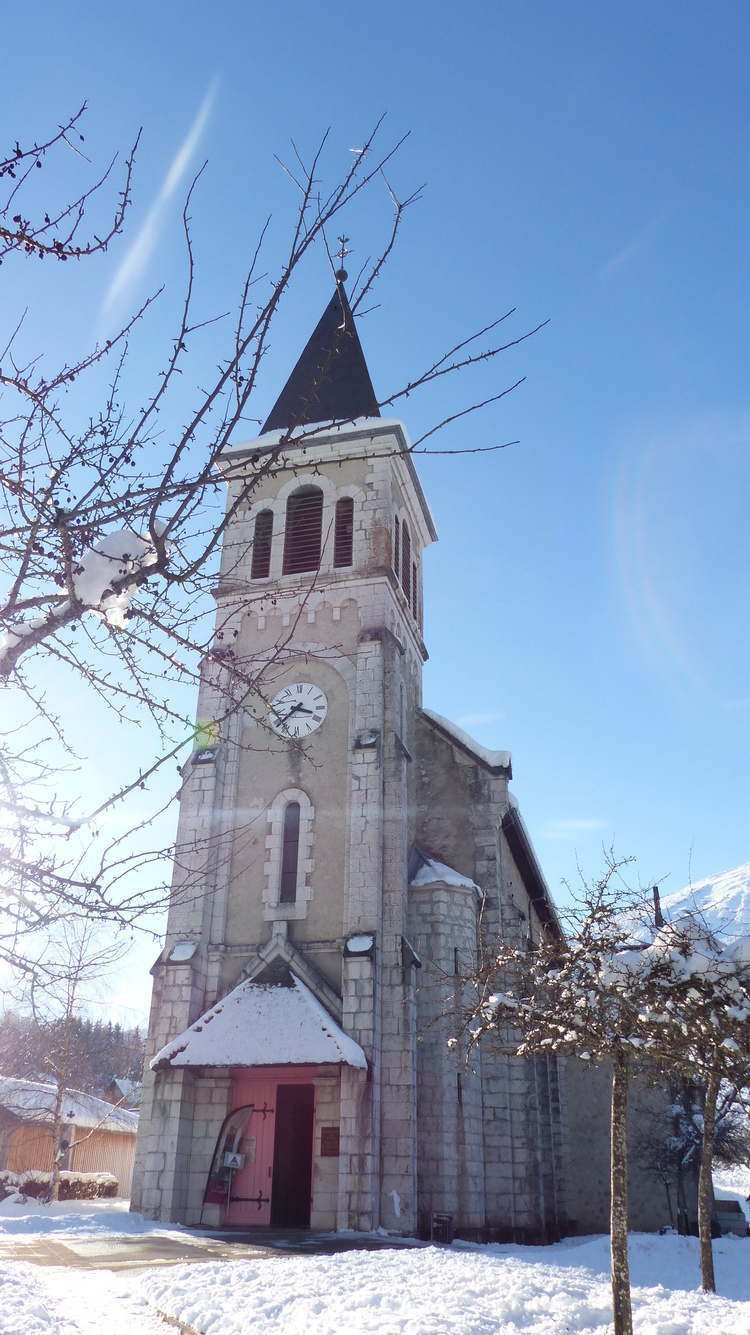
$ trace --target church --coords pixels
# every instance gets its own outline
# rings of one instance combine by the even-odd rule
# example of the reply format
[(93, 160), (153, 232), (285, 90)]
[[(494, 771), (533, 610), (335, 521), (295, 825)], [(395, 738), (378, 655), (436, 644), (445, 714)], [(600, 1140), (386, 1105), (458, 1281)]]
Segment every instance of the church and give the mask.
[[(206, 1227), (376, 1231), (431, 1237), (447, 1226), (463, 1237), (537, 1242), (607, 1226), (607, 1094), (584, 1092), (581, 1074), (558, 1060), (518, 1060), (486, 1050), (465, 1056), (449, 1046), (457, 979), (498, 940), (527, 945), (562, 929), (513, 793), (511, 755), (485, 749), (452, 722), (423, 707), (423, 564), (437, 535), (402, 422), (381, 417), (340, 270), (334, 294), (257, 439), (229, 447), (219, 459), (230, 509), (217, 588), (215, 651), (203, 666), (195, 749), (183, 768), (172, 894), (165, 945), (155, 965), (147, 1060), (131, 1207), (150, 1218)], [(664, 1223), (646, 1191), (638, 1226)], [(238, 664), (246, 699), (238, 698)]]

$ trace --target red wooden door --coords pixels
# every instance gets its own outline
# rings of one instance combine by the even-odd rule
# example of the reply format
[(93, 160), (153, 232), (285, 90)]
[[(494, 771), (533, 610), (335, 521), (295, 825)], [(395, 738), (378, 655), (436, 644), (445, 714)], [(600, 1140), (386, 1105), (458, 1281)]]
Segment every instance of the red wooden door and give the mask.
[(241, 1078), (235, 1081), (232, 1102), (234, 1107), (253, 1104), (253, 1113), (249, 1119), (239, 1150), (244, 1156), (244, 1167), (233, 1172), (231, 1184), (227, 1223), (237, 1225), (270, 1225), (271, 1209), (277, 1082), (275, 1078)]

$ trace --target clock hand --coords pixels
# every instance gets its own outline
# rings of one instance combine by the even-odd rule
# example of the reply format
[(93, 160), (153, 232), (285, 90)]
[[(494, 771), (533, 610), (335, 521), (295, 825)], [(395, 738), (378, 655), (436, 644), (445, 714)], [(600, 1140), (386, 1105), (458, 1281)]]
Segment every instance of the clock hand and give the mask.
[(288, 720), (294, 713), (303, 713), (310, 714), (313, 712), (297, 702), (289, 711), (287, 715), (283, 716), (284, 721)]

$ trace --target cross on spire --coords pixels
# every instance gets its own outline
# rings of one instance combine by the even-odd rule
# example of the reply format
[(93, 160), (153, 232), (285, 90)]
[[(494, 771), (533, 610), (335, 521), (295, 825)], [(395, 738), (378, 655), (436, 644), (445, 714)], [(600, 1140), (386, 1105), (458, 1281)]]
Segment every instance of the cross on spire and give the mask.
[(335, 276), (337, 283), (345, 282), (348, 277), (347, 271), (344, 267), (344, 262), (346, 258), (351, 251), (348, 248), (349, 237), (343, 235), (338, 237), (340, 248), (336, 254), (340, 262), (339, 269), (336, 271)]

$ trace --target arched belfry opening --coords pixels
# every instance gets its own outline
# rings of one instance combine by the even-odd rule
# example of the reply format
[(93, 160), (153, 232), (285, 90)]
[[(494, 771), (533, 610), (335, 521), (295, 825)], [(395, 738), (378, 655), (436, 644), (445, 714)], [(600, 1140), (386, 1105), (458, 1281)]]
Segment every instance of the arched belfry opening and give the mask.
[(270, 571), (273, 531), (273, 510), (267, 509), (259, 512), (255, 520), (251, 567), (251, 579), (269, 578)]
[(304, 486), (294, 492), (287, 500), (283, 568), (283, 575), (315, 571), (320, 563), (321, 551), (323, 503), (323, 493), (318, 487)]
[(334, 547), (334, 568), (345, 568), (353, 565), (353, 536), (354, 514), (354, 500), (350, 497), (343, 497), (337, 500), (335, 518)]

